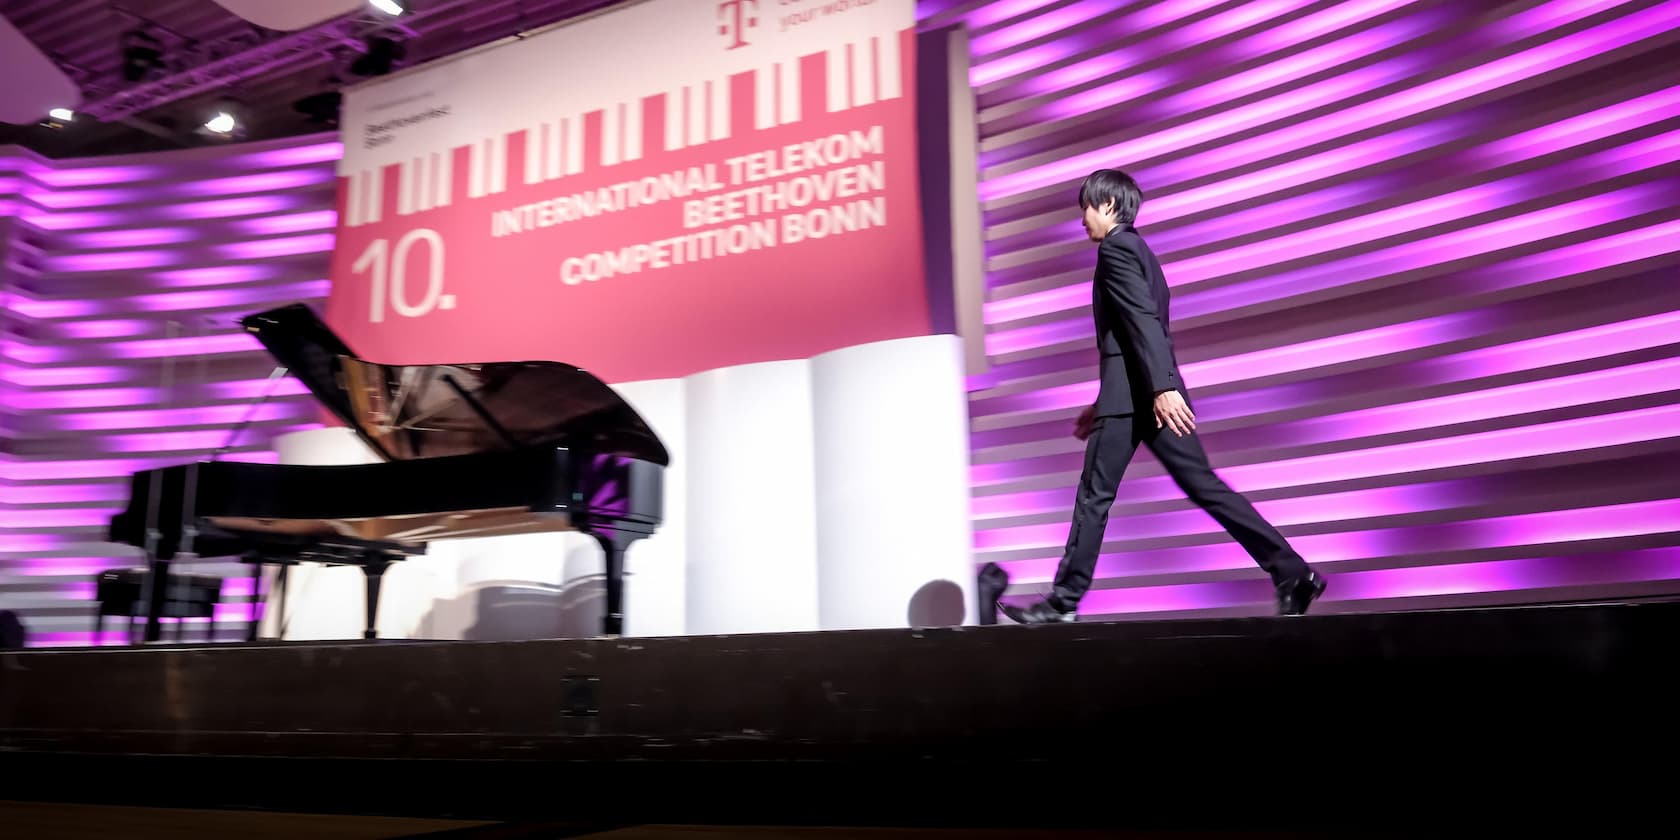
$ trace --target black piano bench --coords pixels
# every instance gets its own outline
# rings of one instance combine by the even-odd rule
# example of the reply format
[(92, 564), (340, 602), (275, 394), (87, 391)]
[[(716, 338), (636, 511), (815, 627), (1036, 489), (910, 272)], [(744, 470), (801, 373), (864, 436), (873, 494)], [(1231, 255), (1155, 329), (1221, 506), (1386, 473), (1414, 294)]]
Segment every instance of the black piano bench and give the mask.
[[(162, 616), (177, 618), (175, 638), (182, 641), (187, 618), (207, 618), (205, 640), (210, 641), (214, 632), (214, 611), (221, 595), (222, 578), (205, 575), (168, 574)], [(102, 637), (104, 623), (106, 616), (125, 616), (129, 618), (129, 639), (133, 642), (135, 619), (147, 615), (147, 605), (142, 599), (147, 569), (116, 569), (103, 572), (97, 577), (96, 600), (98, 604), (95, 628), (95, 645)]]

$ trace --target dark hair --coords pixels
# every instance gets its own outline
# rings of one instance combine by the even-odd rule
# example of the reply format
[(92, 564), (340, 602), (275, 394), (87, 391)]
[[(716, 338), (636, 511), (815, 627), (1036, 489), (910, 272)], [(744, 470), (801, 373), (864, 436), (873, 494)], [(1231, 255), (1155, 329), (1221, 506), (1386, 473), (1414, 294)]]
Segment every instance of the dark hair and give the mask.
[(1111, 201), (1115, 204), (1118, 221), (1126, 225), (1134, 222), (1143, 199), (1143, 195), (1135, 180), (1123, 171), (1116, 169), (1102, 169), (1094, 172), (1085, 179), (1079, 191), (1079, 204), (1082, 209), (1094, 206), (1100, 208)]

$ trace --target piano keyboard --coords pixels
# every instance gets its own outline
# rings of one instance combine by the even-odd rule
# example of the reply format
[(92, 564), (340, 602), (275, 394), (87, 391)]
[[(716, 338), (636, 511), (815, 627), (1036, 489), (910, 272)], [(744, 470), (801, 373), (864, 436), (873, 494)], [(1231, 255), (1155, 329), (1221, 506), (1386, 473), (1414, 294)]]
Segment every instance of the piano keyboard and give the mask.
[(738, 133), (799, 123), (812, 107), (829, 114), (902, 97), (902, 50), (912, 31), (893, 38), (873, 37), (816, 54), (717, 79), (705, 79), (586, 113), (548, 115), (517, 131), (456, 148), (431, 151), (392, 165), (355, 171), (340, 178), (344, 204), (341, 220), (348, 227), (379, 223), (389, 215), (405, 216), (451, 205), (458, 197), (480, 198), (505, 192), (510, 184), (535, 185), (642, 159), (650, 150), (671, 152), (725, 140)]

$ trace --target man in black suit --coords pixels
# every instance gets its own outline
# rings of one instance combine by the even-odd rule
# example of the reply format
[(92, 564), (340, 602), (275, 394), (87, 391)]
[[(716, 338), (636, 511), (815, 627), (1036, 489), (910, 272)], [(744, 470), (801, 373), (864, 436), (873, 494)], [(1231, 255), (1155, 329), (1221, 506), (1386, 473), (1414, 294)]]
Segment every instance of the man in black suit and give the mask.
[(1195, 418), (1187, 402), (1168, 330), (1169, 290), (1157, 258), (1132, 226), (1143, 197), (1134, 179), (1118, 169), (1097, 170), (1084, 181), (1079, 194), (1085, 233), (1100, 246), (1093, 284), (1093, 308), (1100, 359), (1100, 389), (1096, 403), (1084, 409), (1075, 424), (1075, 436), (1087, 444), (1070, 532), (1050, 595), (1025, 607), (1002, 605), (1003, 612), (1018, 623), (1045, 623), (1074, 620), (1077, 604), (1089, 589), (1117, 485), (1139, 444), (1147, 445), (1186, 495), (1226, 529), (1274, 580), (1279, 614), (1302, 615), (1327, 585), (1243, 496), (1231, 489), (1214, 473), (1195, 433)]

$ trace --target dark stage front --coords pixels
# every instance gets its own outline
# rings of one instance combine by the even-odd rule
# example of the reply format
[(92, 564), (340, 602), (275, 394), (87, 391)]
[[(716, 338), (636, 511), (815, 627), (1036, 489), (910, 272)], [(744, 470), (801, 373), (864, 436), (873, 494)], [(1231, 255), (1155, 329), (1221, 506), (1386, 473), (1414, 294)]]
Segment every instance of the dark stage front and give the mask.
[(344, 642), (5, 652), (0, 714), (7, 799), (258, 808), (494, 819), (868, 823), (970, 826), (1448, 826), (1468, 818), (1505, 824), (1578, 818), (1612, 822), (1666, 802), (1676, 716), (1672, 684), (1680, 602), (1322, 616), (726, 636), (506, 642)]

